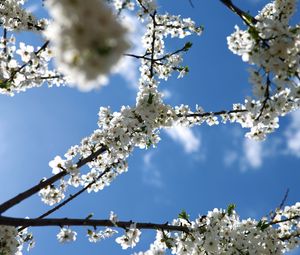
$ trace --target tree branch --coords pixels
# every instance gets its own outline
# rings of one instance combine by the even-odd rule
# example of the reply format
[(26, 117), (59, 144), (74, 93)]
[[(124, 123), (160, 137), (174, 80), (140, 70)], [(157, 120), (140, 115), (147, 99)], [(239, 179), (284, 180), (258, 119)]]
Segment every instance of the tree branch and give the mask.
[(154, 57), (155, 48), (156, 32), (156, 26), (157, 24), (155, 18), (156, 20), (156, 11), (152, 14), (154, 15), (150, 15), (152, 19), (153, 25), (152, 44), (151, 42), (151, 60), (150, 73), (151, 79), (154, 75), (154, 62), (155, 64)]
[(44, 181), (42, 181), (38, 184), (27, 190), (21, 193), (9, 200), (5, 202), (0, 205), (0, 215), (6, 211), (7, 210), (24, 200), (36, 193), (42, 189), (55, 182), (63, 177), (69, 173), (66, 171), (61, 171), (61, 172)]
[(3, 52), (5, 56), (7, 53), (7, 30), (8, 29), (4, 28), (3, 33), (3, 47), (4, 45)]
[(248, 112), (248, 110), (244, 109), (239, 109), (241, 110), (236, 110), (224, 111), (226, 110), (216, 112), (212, 112), (198, 113), (193, 113), (184, 115), (180, 114), (176, 116), (180, 117), (200, 117), (215, 116), (224, 114), (228, 114), (241, 113)]
[[(65, 200), (53, 208), (44, 213), (37, 218), (38, 219), (42, 219), (46, 217), (54, 212), (58, 210), (62, 207), (64, 206), (73, 200), (77, 197), (84, 192), (94, 184), (105, 174), (109, 172), (110, 168), (108, 168), (103, 172), (95, 179), (86, 186), (74, 194), (70, 195), (68, 199)], [(18, 229), (19, 232), (25, 229), (27, 227), (20, 227), (22, 228)]]
[(267, 103), (270, 99), (270, 91), (271, 81), (269, 76), (269, 72), (267, 75), (266, 88), (264, 95), (264, 99), (262, 103), (262, 108), (261, 106), (260, 112), (256, 119), (254, 120), (258, 121), (263, 114), (264, 111), (267, 107)]
[[(28, 198), (42, 189), (52, 184), (63, 177), (69, 173), (65, 170), (64, 170), (59, 173), (44, 181), (43, 181), (29, 189), (23, 192), (9, 200), (5, 202), (0, 205), (0, 215), (7, 210), (24, 200)], [(91, 161), (98, 156), (108, 150), (107, 146), (102, 145), (99, 149), (87, 157), (83, 159), (80, 159), (76, 164), (77, 168), (79, 168)]]
[[(63, 218), (59, 218), (37, 219), (39, 218), (33, 219), (27, 219), (11, 217), (0, 216), (0, 225), (13, 226), (17, 227), (20, 226), (27, 227), (56, 226), (91, 226), (95, 227), (99, 226), (104, 227), (117, 227), (125, 229), (129, 228), (133, 221), (119, 221), (114, 223), (110, 220), (106, 219), (85, 219)], [(151, 229), (158, 230), (158, 229), (170, 231), (180, 231), (189, 232), (189, 228), (182, 226), (175, 226), (167, 224), (146, 223), (136, 222), (136, 228), (141, 229)]]
[[(277, 209), (281, 209), (279, 210), (283, 209), (283, 207), (288, 197), (289, 191), (289, 187), (286, 191), (284, 196), (280, 204), (277, 208)], [(272, 222), (275, 218), (276, 216), (276, 211), (270, 213), (271, 216), (270, 217)]]
[(248, 26), (252, 26), (257, 23), (257, 20), (252, 16), (248, 13), (240, 9), (240, 8), (233, 4), (231, 0), (220, 0), (221, 2), (233, 12), (237, 14)]

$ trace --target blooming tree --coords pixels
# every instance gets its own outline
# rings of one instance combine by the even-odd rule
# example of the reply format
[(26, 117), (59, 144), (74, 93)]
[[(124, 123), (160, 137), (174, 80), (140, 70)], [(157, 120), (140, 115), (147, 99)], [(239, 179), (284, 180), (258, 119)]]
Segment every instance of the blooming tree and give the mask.
[[(300, 232), (300, 203), (284, 207), (283, 203), (270, 215), (261, 219), (240, 219), (233, 204), (226, 209), (215, 209), (193, 220), (184, 210), (170, 223), (148, 223), (120, 220), (113, 211), (107, 219), (94, 219), (92, 215), (82, 219), (64, 218), (49, 218), (48, 216), (73, 200), (84, 192), (97, 192), (105, 188), (116, 178), (128, 170), (127, 159), (136, 147), (143, 149), (158, 146), (161, 128), (188, 127), (205, 124), (210, 126), (222, 123), (237, 123), (248, 130), (246, 135), (249, 139), (262, 140), (279, 127), (279, 118), (299, 108), (300, 88), (300, 25), (290, 26), (290, 19), (296, 11), (296, 0), (275, 0), (267, 5), (255, 16), (243, 11), (230, 0), (219, 1), (242, 19), (247, 28), (235, 27), (235, 31), (227, 37), (228, 48), (251, 66), (249, 73), (254, 95), (246, 98), (244, 102), (233, 104), (231, 109), (214, 112), (206, 111), (200, 106), (191, 107), (187, 105), (172, 106), (165, 103), (159, 88), (161, 80), (167, 80), (173, 75), (183, 78), (190, 71), (182, 62), (185, 53), (191, 49), (193, 43), (187, 42), (175, 51), (169, 52), (165, 46), (171, 38), (183, 38), (193, 35), (202, 35), (203, 28), (190, 19), (162, 12), (154, 0), (46, 0), (45, 5), (50, 15), (50, 19), (37, 19), (24, 8), (24, 0), (0, 0), (0, 17), (3, 33), (0, 43), (1, 52), (0, 93), (10, 96), (41, 85), (78, 87), (80, 91), (89, 91), (107, 84), (109, 75), (123, 58), (133, 58), (140, 63), (140, 75), (135, 106), (122, 106), (118, 112), (114, 112), (108, 107), (99, 107), (98, 129), (68, 150), (63, 156), (57, 156), (49, 162), (53, 175), (0, 205), (0, 255), (21, 254), (24, 243), (28, 243), (30, 247), (34, 245), (33, 235), (29, 232), (28, 227), (43, 226), (59, 226), (58, 241), (62, 243), (76, 241), (77, 235), (71, 226), (81, 226), (87, 229), (87, 236), (90, 243), (112, 237), (123, 249), (134, 248), (139, 241), (144, 228), (156, 231), (156, 238), (147, 251), (134, 253), (152, 255), (165, 254), (170, 250), (172, 254), (283, 254), (298, 247)], [(53, 208), (36, 218), (17, 218), (3, 215), (6, 211), (35, 194), (39, 194), (42, 201)], [(122, 24), (122, 19), (128, 14), (136, 15), (146, 28), (142, 40), (143, 54), (131, 53), (126, 29)], [(23, 42), (16, 43), (19, 31), (39, 33), (45, 42), (36, 48)], [(78, 189), (76, 193), (67, 196), (70, 185)]]

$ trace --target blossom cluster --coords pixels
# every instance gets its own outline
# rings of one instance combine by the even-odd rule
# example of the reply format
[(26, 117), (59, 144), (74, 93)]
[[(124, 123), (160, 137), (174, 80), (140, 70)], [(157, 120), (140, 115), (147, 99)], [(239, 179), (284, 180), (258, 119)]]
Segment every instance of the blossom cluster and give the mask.
[(35, 244), (33, 237), (31, 233), (28, 233), (27, 228), (20, 230), (14, 227), (10, 226), (0, 225), (0, 254), (7, 255), (22, 255), (22, 250), (24, 243), (28, 242), (28, 246), (27, 250), (31, 249)]
[(58, 203), (65, 198), (65, 194), (64, 194), (67, 188), (67, 185), (65, 181), (61, 179), (60, 183), (61, 184), (57, 187), (53, 185), (50, 185), (43, 189), (39, 192), (39, 196), (40, 196), (42, 201), (50, 206), (54, 205), (54, 204)]
[(87, 91), (105, 84), (107, 81), (106, 74), (110, 72), (113, 66), (119, 61), (123, 54), (129, 47), (125, 37), (126, 30), (116, 19), (111, 10), (104, 1), (98, 0), (79, 1), (59, 0), (47, 0), (46, 3), (53, 20), (46, 29), (45, 34), (52, 44), (56, 62), (60, 71), (66, 76), (70, 85), (78, 86), (80, 90)]
[(65, 82), (63, 77), (56, 71), (49, 68), (49, 62), (53, 56), (51, 49), (45, 44), (41, 47), (35, 49), (32, 45), (28, 45), (21, 41), (17, 47), (16, 44), (16, 40), (15, 36), (11, 35), (7, 38), (3, 36), (0, 40), (0, 93), (10, 95), (21, 92), (33, 87), (39, 87), (45, 82), (47, 82), (49, 86), (60, 86)]
[[(135, 106), (123, 106), (119, 112), (112, 112), (109, 107), (101, 107), (99, 111), (98, 129), (66, 152), (64, 160), (58, 156), (49, 163), (54, 175), (65, 169), (69, 175), (67, 180), (62, 179), (57, 187), (51, 184), (39, 192), (42, 201), (49, 205), (53, 205), (63, 200), (69, 185), (76, 187), (81, 186), (88, 188), (88, 192), (101, 190), (108, 185), (119, 175), (127, 171), (127, 159), (135, 147), (143, 149), (156, 146), (160, 139), (159, 132), (161, 128), (170, 128), (175, 125), (190, 126), (206, 123), (210, 125), (219, 124), (219, 115), (222, 122), (237, 122), (251, 130), (248, 136), (252, 138), (261, 139), (278, 127), (279, 117), (299, 107), (300, 86), (299, 88), (300, 32), (299, 26), (289, 27), (289, 20), (294, 11), (296, 0), (276, 0), (262, 9), (248, 29), (243, 31), (236, 27), (236, 31), (228, 38), (229, 49), (257, 68), (250, 71), (250, 80), (253, 84), (255, 99), (247, 98), (244, 104), (234, 104), (233, 110), (213, 113), (205, 112), (199, 105), (193, 112), (188, 105), (171, 106), (164, 103), (162, 94), (159, 90), (159, 79), (167, 80), (175, 70), (180, 78), (188, 72), (188, 67), (182, 65), (183, 54), (193, 46), (188, 41), (182, 48), (166, 54), (165, 43), (167, 37), (183, 38), (192, 34), (201, 34), (203, 28), (196, 26), (192, 19), (168, 14), (158, 14), (155, 0), (136, 0), (137, 14), (146, 25), (147, 29), (142, 40), (145, 51), (144, 55), (128, 54), (141, 60), (139, 87)], [(49, 62), (54, 55), (60, 71), (65, 75), (67, 81), (85, 91), (103, 85), (107, 75), (129, 47), (125, 39), (126, 31), (116, 19), (112, 11), (104, 1), (96, 0), (83, 1), (79, 0), (47, 0), (46, 4), (53, 19), (44, 33), (50, 41), (53, 48), (48, 48), (48, 42), (42, 47), (37, 49), (21, 42), (16, 49), (15, 37), (3, 36), (0, 42), (1, 51), (0, 56), (0, 92), (10, 94), (41, 85), (44, 81), (58, 85), (66, 82), (60, 73), (48, 69)], [(151, 245), (149, 251), (138, 253), (148, 255), (163, 254), (168, 247), (175, 254), (243, 254), (250, 251), (254, 254), (281, 254), (297, 246), (300, 233), (299, 227), (300, 203), (277, 211), (273, 219), (257, 221), (252, 219), (240, 220), (234, 210), (215, 210), (192, 221), (186, 217), (181, 217), (173, 222), (174, 226), (186, 227), (188, 232), (172, 232), (158, 231), (155, 242)], [(1, 16), (3, 26), (10, 30), (29, 29), (29, 20), (33, 30), (40, 25), (24, 11), (16, 12), (23, 0), (9, 1), (4, 2), (15, 7), (10, 12)], [(5, 253), (14, 254), (20, 246), (15, 228), (0, 227), (0, 248), (9, 250)], [(124, 249), (135, 246), (139, 240), (141, 233), (133, 222), (124, 235), (115, 239)], [(116, 231), (107, 228), (102, 231), (88, 231), (89, 242), (95, 242), (112, 236)], [(76, 240), (77, 233), (69, 228), (62, 228), (56, 237), (62, 243)], [(114, 0), (112, 5), (118, 12), (124, 8), (133, 9), (135, 4), (128, 0)], [(89, 168), (87, 172), (79, 171), (80, 163), (93, 155), (97, 155), (86, 163)], [(117, 228), (117, 218), (112, 214), (111, 220)]]
[[(120, 174), (127, 171), (127, 164), (126, 160), (135, 147), (143, 149), (155, 146), (160, 141), (159, 133), (159, 129), (166, 127), (171, 127), (178, 118), (178, 110), (173, 108), (169, 105), (163, 104), (163, 95), (158, 90), (159, 81), (154, 77), (161, 78), (167, 69), (162, 66), (174, 66), (174, 59), (182, 59), (177, 53), (169, 54), (164, 54), (163, 48), (164, 42), (164, 38), (169, 35), (182, 38), (193, 33), (200, 34), (201, 28), (196, 27), (194, 22), (189, 19), (182, 19), (178, 16), (153, 14), (148, 9), (147, 13), (150, 18), (146, 19), (152, 26), (150, 44), (145, 43), (145, 55), (142, 59), (141, 75), (139, 88), (135, 107), (123, 106), (119, 112), (111, 112), (110, 108), (101, 107), (99, 113), (98, 129), (94, 131), (92, 135), (83, 139), (80, 145), (73, 146), (65, 155), (65, 159), (56, 158), (59, 160), (54, 164), (50, 164), (54, 173), (57, 173), (57, 164), (69, 165), (65, 168), (71, 175), (65, 184), (77, 187), (80, 185), (86, 187), (92, 182), (94, 183), (88, 187), (88, 192), (93, 191), (97, 192), (107, 186)], [(61, 201), (63, 194), (58, 194), (59, 191), (63, 192), (63, 189), (49, 186), (39, 192), (43, 201), (48, 204), (53, 204), (53, 193), (57, 202)], [(88, 157), (104, 146), (107, 149), (87, 164), (91, 170), (87, 173), (83, 174), (78, 171), (73, 171), (76, 166), (76, 161)], [(189, 44), (184, 46), (182, 51), (186, 51), (190, 48)], [(168, 75), (177, 69), (169, 68)], [(145, 7), (148, 3), (145, 2), (142, 9), (146, 12)], [(148, 37), (149, 32), (147, 32), (143, 40)], [(164, 61), (165, 65), (160, 65), (161, 61)]]
[[(183, 48), (172, 53), (165, 54), (165, 46), (164, 39), (170, 35), (172, 38), (177, 37), (182, 39), (189, 35), (193, 34), (202, 35), (203, 27), (194, 25), (196, 23), (189, 18), (182, 18), (178, 16), (167, 14), (162, 15), (158, 14), (154, 11), (150, 16), (150, 23), (149, 18), (147, 19), (148, 23), (146, 32), (143, 37), (142, 40), (143, 45), (146, 50), (141, 66), (141, 79), (145, 76), (150, 76), (157, 75), (159, 79), (167, 80), (174, 70), (179, 72), (179, 77), (183, 77), (188, 70), (188, 68), (180, 65), (182, 61), (182, 52), (188, 51), (192, 45), (191, 43), (186, 43)], [(150, 12), (147, 8), (146, 12)]]
[(37, 20), (33, 15), (25, 10), (22, 6), (23, 5), (24, 5), (25, 0), (1, 0), (0, 3), (0, 24), (6, 29), (10, 31), (12, 30), (17, 31), (28, 31), (26, 30), (35, 31), (39, 31), (44, 29), (47, 23), (46, 19)]
[(133, 10), (134, 10), (135, 6), (135, 3), (133, 1), (129, 0), (113, 0), (113, 3), (114, 7), (118, 12), (124, 9)]
[(188, 231), (171, 233), (166, 231), (158, 231), (155, 242), (150, 247), (149, 251), (136, 253), (135, 255), (150, 255), (165, 254), (166, 249), (171, 249), (172, 254), (182, 255), (227, 254), (252, 254), (269, 255), (282, 254), (299, 246), (299, 241), (300, 227), (299, 223), (300, 209), (300, 203), (296, 203), (294, 206), (278, 209), (274, 219), (268, 222), (264, 217), (260, 222), (252, 219), (241, 220), (234, 209), (230, 206), (228, 210), (215, 209), (204, 216), (200, 216), (194, 221), (190, 220), (187, 214), (173, 221), (173, 225), (187, 227)]
[(57, 238), (60, 243), (64, 243), (71, 242), (76, 240), (77, 233), (74, 231), (73, 231), (69, 228), (61, 228), (60, 232), (57, 234)]
[(97, 232), (89, 229), (87, 234), (88, 238), (89, 241), (95, 243), (100, 241), (111, 237), (115, 234), (118, 233), (117, 231), (110, 228), (106, 228), (103, 230), (101, 230)]
[(18, 234), (18, 232), (16, 228), (15, 227), (7, 226), (0, 226), (0, 254), (5, 254), (10, 255), (17, 254), (18, 250), (19, 252), (21, 248), (21, 245), (17, 238)]
[(134, 223), (130, 225), (129, 229), (127, 229), (124, 235), (120, 237), (116, 238), (116, 242), (121, 245), (122, 249), (126, 249), (130, 247), (132, 248), (136, 246), (136, 245), (139, 241), (140, 235), (141, 235), (141, 231), (140, 230), (136, 228), (136, 224)]
[[(246, 219), (241, 219), (235, 210), (235, 205), (229, 205), (227, 209), (215, 209), (193, 220), (191, 220), (188, 214), (184, 211), (180, 213), (178, 218), (173, 220), (172, 224), (161, 227), (157, 232), (155, 241), (150, 245), (150, 249), (144, 252), (134, 253), (134, 255), (159, 255), (165, 254), (169, 248), (173, 254), (180, 255), (247, 254), (274, 255), (283, 254), (293, 249), (297, 248), (300, 244), (300, 203), (296, 203), (295, 205), (279, 208), (268, 217), (264, 217), (259, 221), (250, 218)], [(131, 222), (125, 230), (124, 234), (114, 240), (124, 249), (132, 248), (136, 246), (140, 239), (142, 231), (137, 227), (137, 223)], [(105, 228), (104, 230), (98, 231), (88, 229), (88, 238), (90, 242), (96, 242), (111, 237), (118, 232), (110, 228)], [(57, 235), (58, 241), (62, 243), (70, 242), (76, 240), (77, 233), (69, 228), (62, 228)], [(118, 228), (117, 216), (112, 212), (110, 218), (114, 224), (114, 228)], [(181, 228), (183, 230), (167, 230), (169, 226)], [(159, 227), (153, 224), (154, 229)]]
[(293, 26), (289, 26), (289, 20), (295, 11), (297, 0), (289, 0), (285, 1), (279, 0), (275, 0), (264, 7), (255, 18), (253, 24), (250, 24), (247, 30), (242, 30), (237, 26), (235, 27), (236, 31), (227, 38), (229, 49), (235, 54), (241, 56), (243, 60), (256, 66), (250, 69), (250, 81), (253, 86), (253, 92), (257, 99), (248, 98), (243, 106), (249, 113), (243, 115), (243, 119), (238, 121), (245, 127), (252, 129), (247, 136), (258, 139), (264, 139), (267, 133), (274, 131), (278, 126), (278, 117), (298, 108), (299, 108), (300, 56), (300, 29), (299, 25)]

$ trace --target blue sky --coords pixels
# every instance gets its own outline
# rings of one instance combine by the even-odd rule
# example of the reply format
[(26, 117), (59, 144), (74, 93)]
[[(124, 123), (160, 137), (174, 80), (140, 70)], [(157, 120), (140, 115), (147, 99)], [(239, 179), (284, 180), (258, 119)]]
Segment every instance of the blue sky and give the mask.
[[(53, 215), (53, 217), (74, 217), (83, 218), (93, 211), (96, 218), (107, 218), (110, 211), (116, 212), (121, 220), (160, 222), (172, 221), (184, 208), (193, 218), (200, 214), (205, 214), (214, 208), (226, 208), (228, 204), (235, 203), (239, 214), (244, 218), (250, 217), (259, 218), (279, 205), (287, 189), (291, 189), (286, 204), (292, 204), (300, 200), (300, 112), (296, 112), (280, 120), (280, 128), (265, 141), (261, 143), (254, 142), (244, 139), (245, 130), (241, 129), (239, 125), (230, 124), (211, 127), (204, 125), (187, 130), (161, 131), (162, 139), (157, 148), (146, 150), (135, 150), (129, 160), (129, 171), (121, 176), (108, 187), (96, 194), (85, 194)], [(45, 176), (50, 176), (51, 170), (47, 163), (57, 155), (63, 155), (69, 147), (77, 143), (97, 128), (97, 114), (100, 106), (108, 106), (117, 111), (123, 105), (131, 105), (135, 104), (137, 68), (138, 63), (133, 60), (126, 67), (127, 76), (115, 75), (110, 78), (110, 84), (98, 91), (83, 93), (71, 88), (52, 88), (42, 87), (11, 97), (1, 96), (0, 132), (1, 184), (0, 201), (4, 201), (36, 183)], [(172, 105), (188, 104), (194, 107), (197, 103), (209, 111), (230, 109), (233, 103), (243, 102), (244, 97), (251, 94), (251, 87), (248, 83), (247, 65), (227, 49), (226, 38), (234, 29), (235, 24), (242, 26), (242, 22), (218, 1), (194, 1), (195, 8), (191, 7), (187, 1), (170, 1), (160, 1), (161, 10), (191, 18), (206, 28), (201, 37), (192, 37), (181, 40), (168, 40), (167, 49), (172, 50), (182, 46), (187, 41), (193, 41), (193, 47), (184, 58), (190, 69), (190, 74), (183, 79), (172, 78), (167, 82), (162, 82), (160, 88), (165, 94), (165, 101)], [(75, 254), (105, 255), (132, 254), (132, 250), (122, 251), (113, 239), (94, 244), (89, 243), (86, 237), (86, 229), (73, 228), (78, 232), (78, 242), (61, 246), (56, 239), (59, 227), (46, 228), (33, 229), (37, 244), (30, 254)], [(7, 212), (7, 215), (36, 217), (49, 208), (40, 201), (39, 196), (31, 198)], [(234, 2), (243, 9), (255, 14), (269, 1), (239, 0)], [(154, 232), (144, 230), (141, 240), (134, 251), (145, 251), (153, 240)], [(24, 35), (27, 42), (38, 43), (38, 38)], [(294, 22), (299, 22), (300, 14), (296, 13)], [(40, 2), (28, 0), (29, 4), (35, 5)]]

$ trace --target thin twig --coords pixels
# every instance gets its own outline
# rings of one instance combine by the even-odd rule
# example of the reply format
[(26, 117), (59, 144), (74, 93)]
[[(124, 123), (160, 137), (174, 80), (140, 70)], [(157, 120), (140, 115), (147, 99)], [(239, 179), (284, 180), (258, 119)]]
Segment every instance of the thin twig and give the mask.
[[(96, 178), (86, 186), (74, 194), (70, 195), (68, 199), (64, 200), (64, 201), (57, 205), (53, 208), (44, 213), (38, 217), (36, 218), (38, 219), (42, 219), (46, 217), (54, 212), (58, 210), (73, 200), (84, 192), (88, 189), (94, 184), (98, 181), (107, 173), (112, 169), (108, 168), (103, 172)], [(27, 227), (20, 227), (22, 228), (18, 229), (19, 232), (25, 229)]]
[(193, 0), (189, 0), (189, 3), (193, 9), (195, 7), (192, 1)]
[(155, 64), (154, 57), (155, 48), (156, 32), (156, 23), (157, 25), (155, 18), (156, 20), (156, 11), (152, 14), (154, 15), (150, 15), (152, 19), (153, 25), (152, 41), (151, 46), (151, 58), (150, 62), (151, 60), (150, 69), (150, 76), (153, 77), (154, 75), (154, 62)]
[(259, 115), (257, 116), (255, 120), (258, 121), (263, 114), (263, 113), (265, 109), (266, 107), (267, 109), (267, 103), (270, 99), (270, 89), (271, 83), (270, 79), (269, 74), (267, 74), (266, 89), (264, 95), (264, 99), (262, 103), (262, 107), (261, 107)]
[(5, 56), (7, 53), (7, 30), (8, 29), (4, 28), (3, 33), (3, 47), (4, 45), (3, 52)]
[(193, 113), (184, 115), (180, 114), (176, 115), (179, 117), (199, 117), (216, 116), (225, 114), (229, 114), (242, 113), (248, 112), (248, 110), (244, 109), (239, 109), (241, 110), (237, 110), (225, 111), (226, 110), (214, 112), (197, 113)]
[[(283, 198), (280, 204), (277, 208), (277, 209), (282, 210), (285, 203), (288, 197), (289, 191), (289, 189), (287, 189)], [(271, 214), (271, 221), (273, 221), (276, 216), (276, 211), (272, 213)]]
[[(17, 73), (21, 72), (25, 67), (32, 64), (33, 62), (34, 61), (30, 60), (29, 61), (25, 63), (21, 66), (12, 72), (11, 76), (2, 83), (12, 82), (14, 79)], [(48, 41), (46, 41), (42, 46), (40, 49), (33, 53), (37, 56), (40, 52), (41, 52), (45, 50), (50, 42)]]
[(287, 222), (298, 219), (300, 218), (300, 215), (296, 215), (289, 218), (287, 218), (280, 220), (274, 220), (269, 223), (269, 225), (273, 225), (281, 223)]
[(288, 197), (289, 193), (289, 189), (287, 189), (283, 199), (282, 200), (278, 208), (281, 209), (283, 209), (283, 207)]

